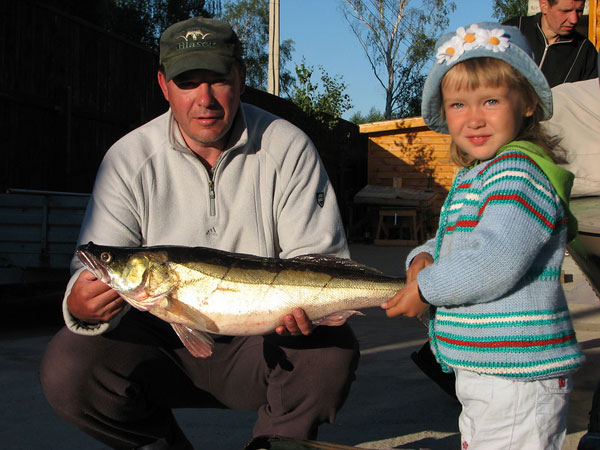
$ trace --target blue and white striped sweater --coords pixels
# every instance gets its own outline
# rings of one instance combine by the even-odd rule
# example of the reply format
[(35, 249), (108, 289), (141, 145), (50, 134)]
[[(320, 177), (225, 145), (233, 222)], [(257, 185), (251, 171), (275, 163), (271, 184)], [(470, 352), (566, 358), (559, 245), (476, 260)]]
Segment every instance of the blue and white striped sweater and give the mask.
[(431, 348), (446, 371), (455, 368), (504, 377), (528, 380), (554, 377), (575, 371), (585, 359), (577, 343), (560, 279), (560, 275), (566, 242), (567, 216), (554, 187), (540, 168), (526, 153), (509, 148), (493, 159), (462, 170), (455, 180), (442, 210), (437, 237), (410, 252), (407, 263), (420, 251), (434, 255), (435, 263), (421, 271), (418, 276), (419, 288), (426, 299), (437, 308), (430, 325)]

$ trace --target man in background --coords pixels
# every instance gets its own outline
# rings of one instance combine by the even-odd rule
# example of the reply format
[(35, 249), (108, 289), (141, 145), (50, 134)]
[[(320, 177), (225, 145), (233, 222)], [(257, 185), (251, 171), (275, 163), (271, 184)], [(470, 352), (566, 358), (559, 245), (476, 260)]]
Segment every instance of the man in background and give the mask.
[(563, 83), (584, 80), (597, 77), (598, 73), (596, 65), (597, 57), (597, 52), (594, 46), (587, 38), (576, 31), (576, 26), (581, 18), (585, 4), (585, 0), (539, 0), (540, 8), (540, 13), (531, 16), (510, 18), (504, 24), (518, 27), (527, 39), (534, 53), (534, 59), (544, 74), (551, 88)]

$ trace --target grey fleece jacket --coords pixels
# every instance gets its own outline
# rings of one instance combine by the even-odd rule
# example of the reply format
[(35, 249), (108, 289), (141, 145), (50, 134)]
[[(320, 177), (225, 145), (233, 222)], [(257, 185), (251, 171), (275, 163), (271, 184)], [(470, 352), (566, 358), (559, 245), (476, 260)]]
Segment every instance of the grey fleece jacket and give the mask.
[[(315, 147), (305, 133), (290, 123), (254, 106), (242, 103), (235, 120), (228, 145), (210, 172), (185, 144), (171, 110), (124, 136), (109, 149), (98, 171), (93, 191), (81, 228), (78, 244), (92, 241), (96, 244), (118, 246), (144, 246), (165, 245), (202, 246), (262, 256), (289, 258), (304, 254), (318, 253), (350, 257), (335, 194)], [(83, 270), (82, 264), (74, 256), (71, 266), (72, 276), (68, 284), (63, 303), (63, 312), (66, 324), (72, 331), (82, 334), (100, 334), (116, 326), (128, 307), (109, 323), (90, 325), (77, 320), (68, 310), (66, 300), (73, 284)]]

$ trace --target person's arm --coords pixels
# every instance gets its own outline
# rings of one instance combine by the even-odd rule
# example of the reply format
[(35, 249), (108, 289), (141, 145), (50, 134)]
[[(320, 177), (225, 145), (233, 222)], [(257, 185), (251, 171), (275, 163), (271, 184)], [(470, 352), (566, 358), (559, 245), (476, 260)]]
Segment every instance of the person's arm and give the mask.
[(410, 317), (416, 317), (422, 315), (428, 308), (429, 304), (422, 294), (418, 286), (417, 275), (426, 267), (434, 263), (433, 256), (427, 252), (419, 252), (411, 259), (407, 272), (406, 286), (390, 299), (382, 304), (381, 307), (386, 310), (386, 315), (391, 318), (400, 315), (404, 315)]
[[(91, 241), (105, 245), (128, 246), (141, 246), (140, 228), (135, 197), (135, 189), (128, 182), (140, 167), (129, 167), (127, 162), (114, 157), (114, 149), (110, 149), (98, 170), (92, 195), (88, 204), (78, 240), (78, 245)], [(80, 334), (100, 334), (114, 327), (130, 307), (119, 297), (117, 293), (84, 269), (82, 264), (75, 255), (71, 263), (72, 276), (67, 286), (63, 302), (63, 316), (68, 327), (73, 331)], [(112, 148), (118, 148), (118, 143)]]
[[(308, 254), (328, 254), (348, 258), (349, 252), (344, 229), (334, 191), (323, 165), (313, 144), (303, 133), (296, 133), (291, 139), (279, 179), (281, 183), (281, 195), (276, 199), (277, 231), (281, 258), (288, 258)], [(292, 313), (284, 317), (284, 323), (275, 330), (280, 334), (310, 334), (315, 327), (302, 309), (297, 309)]]
[(301, 255), (312, 254), (328, 254), (344, 258), (349, 258), (349, 251), (335, 193), (327, 174), (314, 145), (305, 135), (299, 131), (291, 137), (278, 177), (277, 196), (274, 201), (279, 252), (280, 258), (290, 258)]

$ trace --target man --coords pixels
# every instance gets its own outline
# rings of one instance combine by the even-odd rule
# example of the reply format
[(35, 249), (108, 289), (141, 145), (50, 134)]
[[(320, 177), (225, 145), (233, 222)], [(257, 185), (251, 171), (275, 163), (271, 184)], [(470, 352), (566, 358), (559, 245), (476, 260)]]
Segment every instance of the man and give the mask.
[[(334, 192), (313, 144), (303, 132), (287, 122), (260, 109), (240, 102), (246, 75), (240, 42), (230, 26), (217, 20), (196, 18), (174, 24), (161, 35), (158, 81), (171, 110), (123, 137), (108, 151), (100, 167), (78, 241), (120, 246), (182, 245), (211, 247), (229, 251), (287, 258), (303, 254), (325, 253), (345, 257), (349, 254)], [(116, 293), (98, 280), (74, 259), (62, 309), (68, 326), (59, 331), (48, 346), (41, 365), (40, 379), (47, 399), (59, 415), (93, 437), (114, 448), (175, 449), (193, 448), (174, 420), (172, 407), (220, 407), (258, 411), (253, 436), (275, 434), (314, 440), (319, 424), (332, 421), (347, 396), (358, 360), (357, 342), (349, 327), (314, 327), (301, 308), (288, 315), (272, 335), (245, 337), (216, 336), (211, 358), (193, 358), (166, 322), (128, 307)]]
[(577, 32), (575, 28), (582, 15), (585, 2), (584, 0), (539, 0), (541, 12), (533, 16), (512, 18), (503, 23), (518, 27), (527, 39), (534, 53), (534, 59), (544, 74), (551, 88), (562, 83), (589, 79), (598, 76), (596, 67), (597, 51), (593, 45), (588, 39)]

